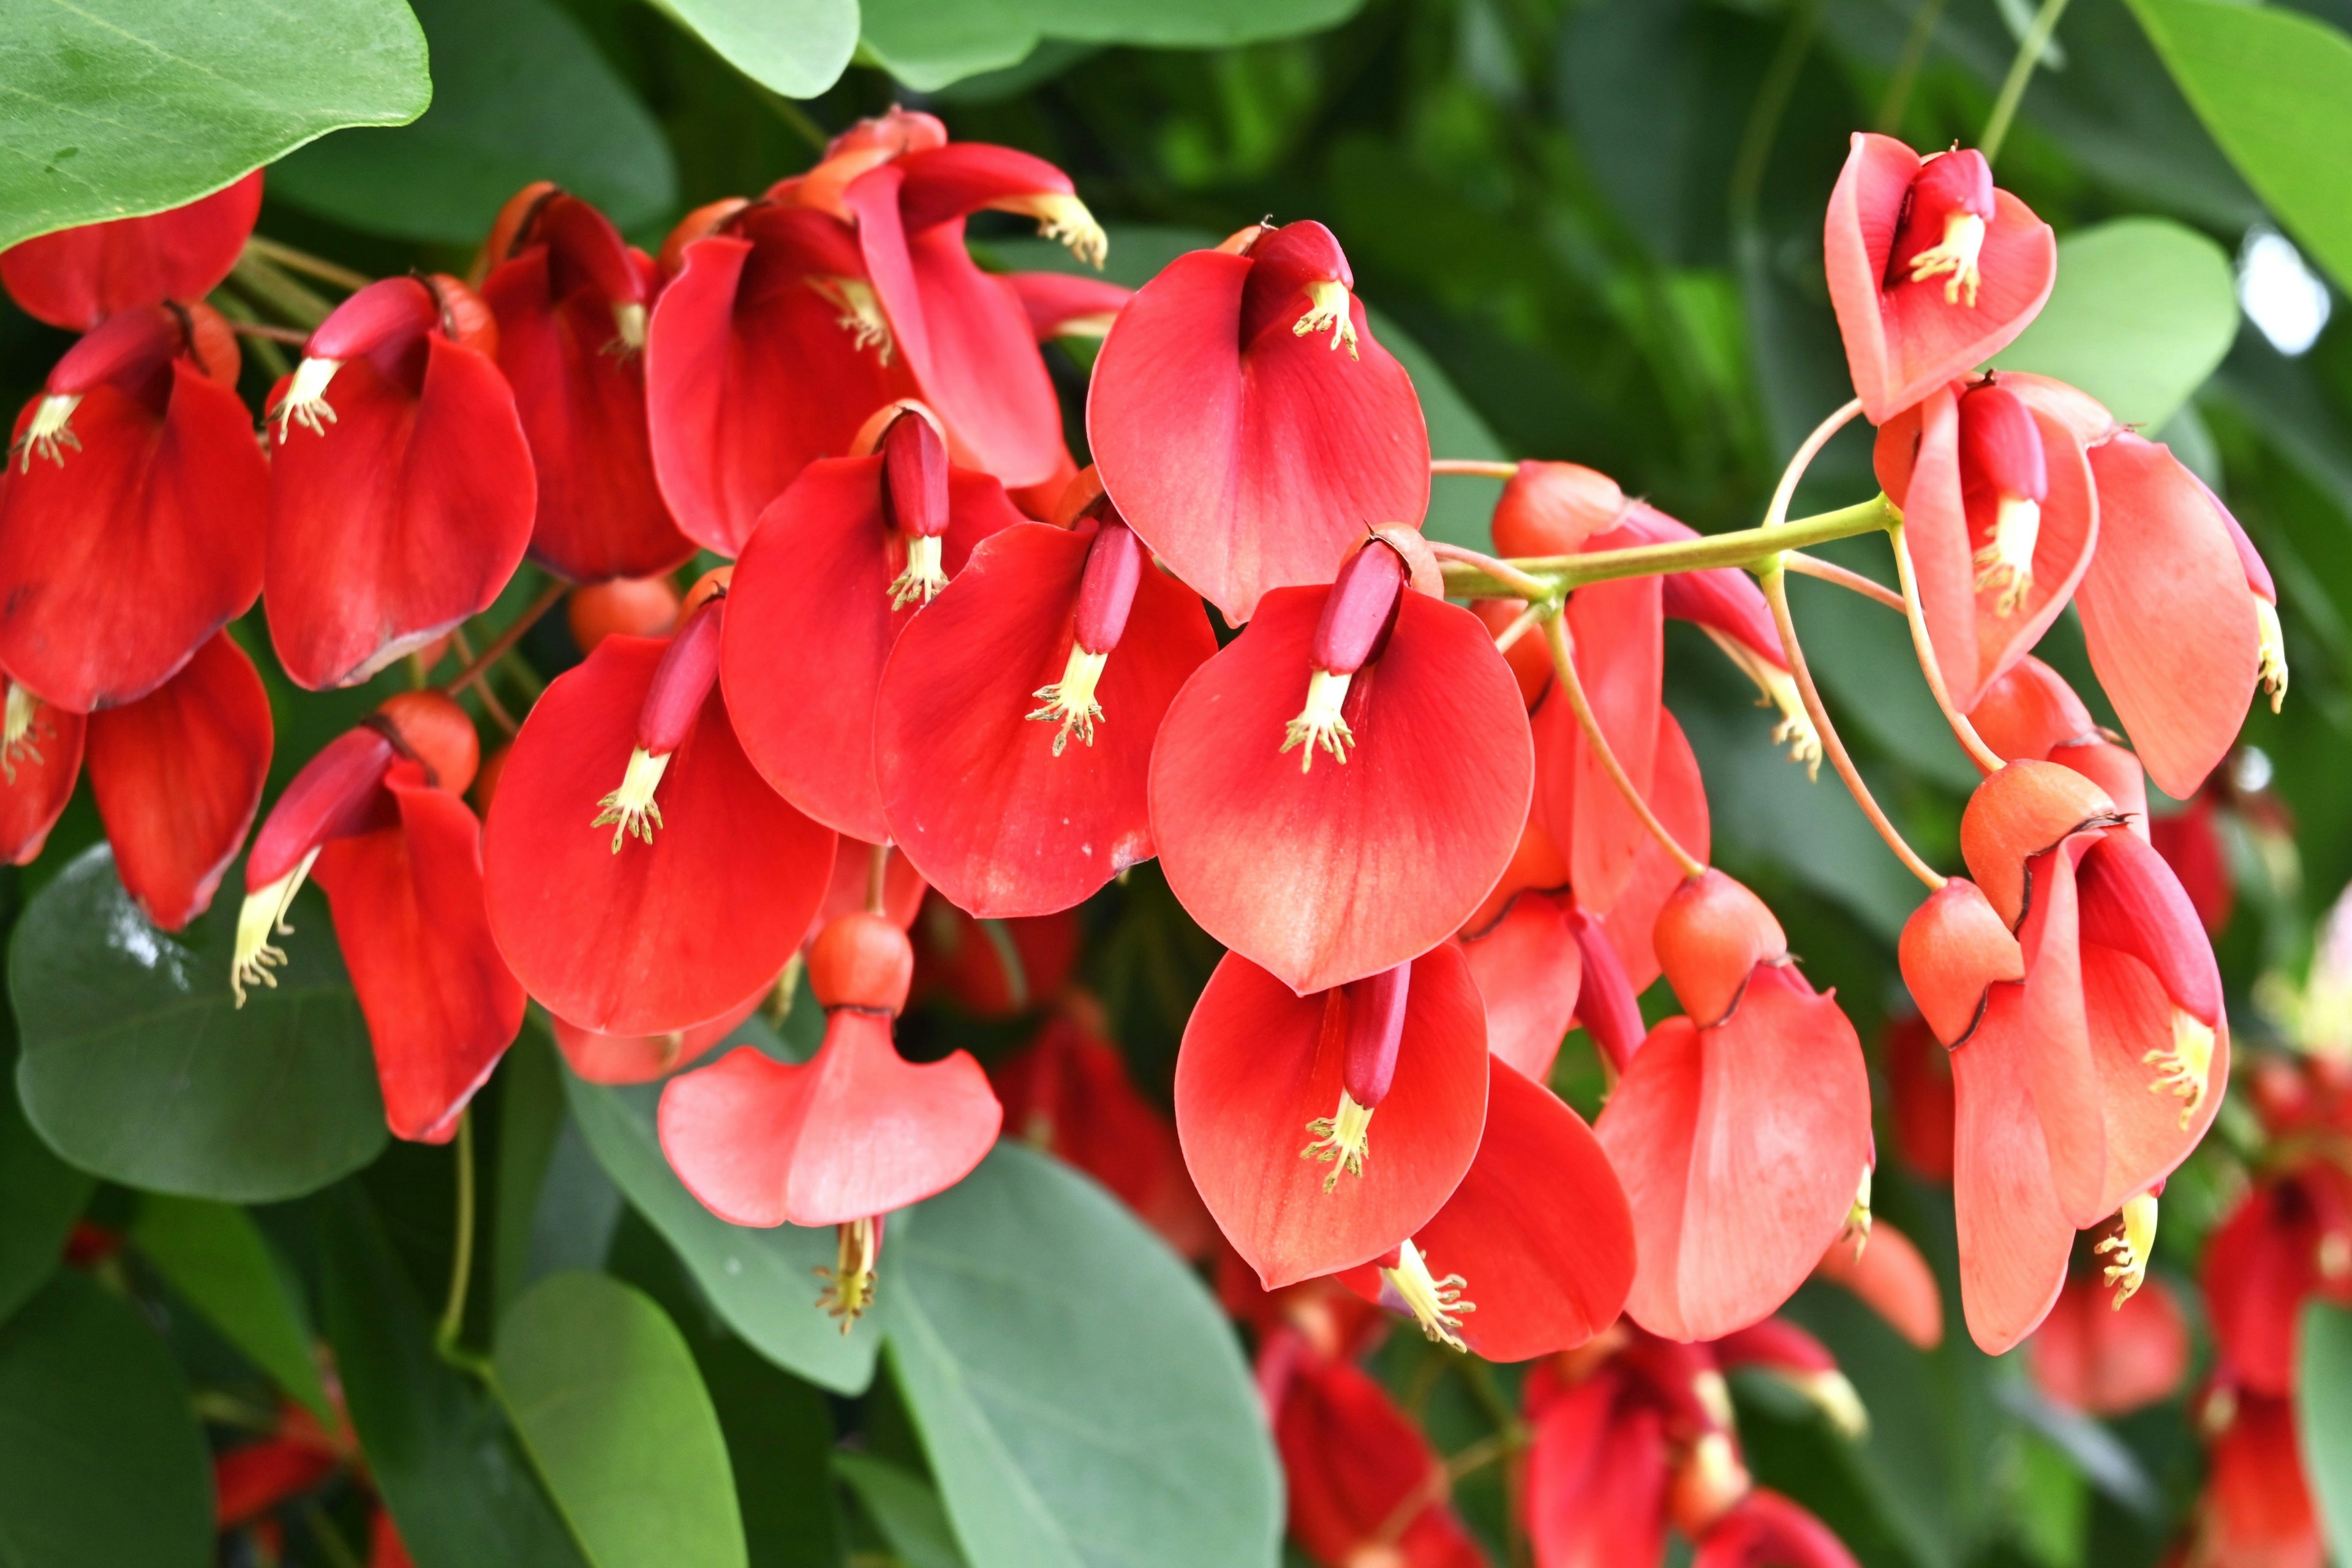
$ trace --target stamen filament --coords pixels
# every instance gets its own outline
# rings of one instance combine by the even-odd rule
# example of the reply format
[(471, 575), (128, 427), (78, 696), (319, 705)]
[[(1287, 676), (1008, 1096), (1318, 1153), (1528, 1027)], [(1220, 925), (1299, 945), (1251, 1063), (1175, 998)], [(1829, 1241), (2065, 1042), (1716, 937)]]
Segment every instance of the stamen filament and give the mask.
[(1973, 562), (1979, 570), (1973, 585), (1978, 592), (1997, 591), (1996, 615), (2005, 617), (2017, 613), (2030, 595), (2033, 581), (2033, 558), (2039, 536), (2040, 504), (2028, 498), (2004, 496), (2000, 500), (1991, 539), (1973, 554)]
[(1060, 728), (1052, 744), (1052, 754), (1059, 758), (1074, 732), (1083, 744), (1091, 747), (1095, 722), (1104, 712), (1094, 696), (1110, 654), (1091, 653), (1074, 641), (1061, 679), (1032, 693), (1043, 705), (1025, 715), (1031, 721), (1058, 721)]
[(1965, 306), (1974, 308), (1980, 280), (1979, 256), (1986, 234), (1985, 219), (1964, 210), (1956, 210), (1948, 216), (1942, 243), (1919, 251), (1911, 258), (1911, 280), (1917, 283), (1937, 276), (1949, 275), (1943, 292), (1948, 303), (1962, 303), (1961, 295), (1966, 292)]
[(1324, 1177), (1322, 1187), (1326, 1194), (1334, 1192), (1342, 1172), (1361, 1178), (1368, 1153), (1368, 1132), (1374, 1109), (1360, 1104), (1343, 1087), (1334, 1116), (1312, 1121), (1307, 1127), (1314, 1141), (1300, 1150), (1300, 1158), (1318, 1160), (1334, 1166)]
[(64, 465), (63, 447), (80, 451), (80, 443), (69, 426), (69, 418), (82, 399), (79, 395), (47, 395), (39, 401), (23, 437), (18, 439), (15, 450), (21, 455), (20, 472), (29, 472), (32, 458), (37, 455), (62, 468)]
[(245, 1005), (247, 987), (263, 984), (274, 989), (278, 982), (271, 971), (289, 963), (285, 952), (269, 940), (273, 933), (290, 933), (292, 930), (284, 918), (320, 851), (314, 847), (290, 872), (260, 889), (247, 893), (239, 910), (232, 962), (232, 987), (237, 1008)]
[(2254, 600), (2260, 635), (2260, 680), (2269, 694), (2271, 708), (2274, 714), (2281, 710), (2289, 684), (2289, 673), (2284, 644), (2283, 629), (2275, 605), (2257, 595)]
[(2105, 1283), (2117, 1288), (2112, 1305), (2117, 1310), (2143, 1286), (2158, 1221), (2158, 1205), (2154, 1194), (2143, 1193), (2127, 1199), (2122, 1206), (2116, 1232), (2095, 1245), (2094, 1252), (2112, 1258), (2104, 1268)]
[(1349, 310), (1349, 294), (1346, 286), (1336, 280), (1319, 280), (1308, 283), (1305, 289), (1310, 307), (1293, 326), (1294, 335), (1307, 337), (1328, 328), (1332, 331), (1329, 346), (1335, 353), (1344, 346), (1351, 360), (1360, 358), (1358, 338)]
[(874, 1217), (865, 1217), (837, 1225), (836, 1265), (831, 1269), (820, 1265), (813, 1271), (825, 1282), (815, 1303), (837, 1321), (845, 1337), (874, 1300), (880, 1240), (880, 1223)]
[(876, 349), (878, 364), (889, 365), (894, 353), (894, 337), (872, 286), (865, 280), (846, 278), (811, 278), (806, 280), (809, 287), (840, 312), (835, 324), (852, 334), (854, 350)]
[(1286, 753), (1294, 747), (1302, 746), (1301, 773), (1308, 772), (1318, 747), (1328, 752), (1340, 765), (1347, 763), (1347, 749), (1356, 743), (1350, 728), (1340, 712), (1353, 675), (1318, 668), (1312, 671), (1305, 705), (1300, 713), (1287, 722), (1285, 741), (1277, 754)]
[(626, 837), (633, 834), (650, 846), (654, 829), (665, 826), (655, 794), (673, 753), (651, 754), (640, 746), (632, 750), (620, 787), (600, 799), (600, 813), (592, 823), (592, 828), (615, 823), (611, 852), (618, 854)]
[(1823, 753), (1820, 739), (1790, 673), (1715, 627), (1702, 626), (1702, 629), (1733, 664), (1757, 686), (1760, 694), (1758, 706), (1776, 708), (1780, 717), (1770, 736), (1776, 745), (1788, 745), (1790, 761), (1807, 765), (1809, 781), (1817, 780)]
[(926, 605), (948, 584), (942, 563), (942, 541), (937, 536), (915, 535), (908, 539), (908, 557), (906, 566), (889, 585), (892, 609), (903, 608), (910, 601), (919, 598)]
[(1381, 1268), (1382, 1275), (1411, 1310), (1430, 1340), (1466, 1352), (1467, 1346), (1459, 1334), (1461, 1315), (1475, 1310), (1475, 1303), (1462, 1298), (1467, 1281), (1459, 1274), (1433, 1277), (1424, 1258), (1410, 1238), (1399, 1245), (1397, 1264)]
[(0, 723), (0, 773), (10, 785), (16, 782), (17, 763), (27, 757), (35, 763), (46, 763), (37, 741), (51, 732), (47, 726), (38, 724), (39, 700), (19, 682), (8, 682), (5, 706), (5, 721)]
[(2185, 1131), (2207, 1097), (2216, 1032), (2190, 1013), (2175, 1006), (2172, 1017), (2173, 1042), (2170, 1047), (2150, 1050), (2142, 1057), (2143, 1063), (2160, 1069), (2148, 1089), (2153, 1093), (2170, 1093), (2184, 1101), (2178, 1123)]

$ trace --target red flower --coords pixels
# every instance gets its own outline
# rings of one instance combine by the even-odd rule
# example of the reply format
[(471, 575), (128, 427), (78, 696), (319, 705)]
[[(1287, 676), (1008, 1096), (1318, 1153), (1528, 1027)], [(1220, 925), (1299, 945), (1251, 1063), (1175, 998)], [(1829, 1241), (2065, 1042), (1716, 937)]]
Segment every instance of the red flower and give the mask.
[(1823, 237), (1829, 285), (1855, 389), (1871, 421), (1880, 424), (2000, 351), (2018, 336), (2042, 307), (2055, 280), (2056, 249), (2054, 233), (2016, 197), (1993, 186), (1989, 164), (1979, 152), (1956, 151), (1922, 159), (1900, 141), (1858, 132), (1828, 207)]
[(2199, 1422), (2208, 1435), (2209, 1471), (2189, 1560), (2200, 1568), (2321, 1568), (2327, 1556), (2326, 1544), (2305, 1476), (2293, 1405), (2287, 1400), (2224, 1384), (2212, 1389), (2202, 1403)]
[(656, 482), (647, 432), (644, 352), (657, 279), (652, 259), (627, 246), (603, 213), (546, 182), (536, 182), (509, 200), (485, 246), (482, 297), (498, 321), (497, 360), (509, 384), (530, 449), (538, 492), (530, 552), (551, 572), (578, 583), (646, 576), (671, 570), (692, 555), (693, 545), (674, 524)]
[(2295, 1391), (2300, 1319), (2305, 1303), (2315, 1295), (2352, 1307), (2352, 1178), (2324, 1158), (2305, 1159), (2258, 1184), (2213, 1233), (2205, 1254), (2202, 1283), (2212, 1330), (2223, 1362), (2232, 1378), (2259, 1394), (2284, 1396)]
[(1463, 924), (1505, 869), (1526, 819), (1533, 759), (1517, 684), (1477, 617), (1405, 584), (1404, 556), (1380, 539), (1350, 556), (1332, 587), (1276, 589), (1244, 634), (1195, 671), (1169, 710), (1152, 755), (1151, 819), (1170, 887), (1207, 931), (1304, 994), (1377, 973), (1424, 952)]
[(1427, 506), (1429, 447), (1411, 378), (1370, 334), (1345, 257), (1328, 229), (1312, 221), (1244, 230), (1218, 247), (1181, 256), (1133, 298), (1105, 341), (1095, 368), (1087, 411), (1088, 437), (1105, 484), (1126, 520), (1181, 579), (1198, 589), (1235, 626), (1250, 619), (1268, 589), (1326, 583), (1368, 526), (1418, 523)]
[(1640, 1245), (1641, 1267), (1626, 1310), (1638, 1324), (1673, 1339), (1710, 1339), (1763, 1318), (1796, 1289), (1845, 1226), (1872, 1162), (1867, 1079), (1856, 1036), (1832, 996), (1817, 994), (1789, 959), (1780, 926), (1754, 895), (1717, 871), (1685, 883), (1658, 916), (1656, 942), (1666, 976), (1688, 1015), (1659, 1025), (1633, 1058), (1599, 1121), (1597, 1131), (1624, 1184)]
[(2119, 1415), (2169, 1398), (2186, 1377), (2190, 1351), (2188, 1325), (2170, 1289), (2158, 1279), (2118, 1303), (2110, 1300), (2113, 1292), (2086, 1275), (2073, 1278), (2029, 1342), (2030, 1370), (2042, 1391), (2059, 1405), (2102, 1416)]
[(960, 907), (980, 917), (1043, 914), (1077, 904), (1122, 869), (1153, 856), (1147, 784), (1153, 741), (1176, 691), (1217, 647), (1199, 597), (1153, 565), (1135, 535), (1113, 510), (1070, 530), (1024, 522), (983, 539), (955, 582), (897, 638), (883, 675), (876, 712), (873, 761), (890, 833), (928, 880)]
[(249, 609), (262, 585), (262, 551), (254, 521), (267, 504), (268, 470), (254, 442), (250, 417), (234, 392), (239, 354), (225, 322), (206, 307), (151, 305), (115, 315), (68, 351), (17, 419), (10, 462), (0, 472), (0, 665), (49, 702), (79, 713), (132, 700), (162, 685), (222, 626)]
[(86, 332), (110, 316), (172, 300), (191, 304), (204, 298), (226, 277), (239, 258), (260, 208), (263, 177), (257, 169), (208, 196), (154, 215), (76, 226), (26, 240), (0, 253), (0, 282), (26, 312), (53, 326)]
[[(1922, 1350), (1931, 1350), (1942, 1342), (1944, 1318), (1940, 1287), (1928, 1264), (1910, 1239), (1882, 1219), (1874, 1219), (1864, 1237), (1833, 1242), (1816, 1267), (1813, 1277), (1842, 1286), (1866, 1304), (1909, 1342)], [(1928, 1044), (1940, 1051), (1929, 1036)]]
[(876, 705), (887, 661), (899, 635), (958, 572), (982, 539), (1023, 521), (993, 478), (950, 465), (940, 435), (924, 410), (908, 405), (878, 414), (856, 446), (873, 454), (814, 462), (762, 513), (735, 576), (721, 668), (745, 751), (773, 787), (803, 812), (845, 834), (873, 843), (893, 837), (874, 768)]
[(1192, 1010), (1177, 1061), (1174, 1089), (1177, 1127), (1194, 1184), (1224, 1233), (1270, 1289), (1366, 1263), (1394, 1248), (1435, 1215), (1469, 1170), (1487, 1113), (1488, 1073), (1481, 1001), (1460, 952), (1449, 942), (1404, 966), (1304, 997), (1237, 952), (1224, 957)]
[(1620, 1366), (1609, 1365), (1566, 1389), (1558, 1389), (1548, 1363), (1524, 1384), (1534, 1428), (1525, 1483), (1527, 1530), (1538, 1568), (1655, 1568), (1664, 1558), (1670, 1463), (1666, 1414), (1639, 1381)]
[(305, 878), (314, 874), (328, 897), (338, 939), (373, 1040), (389, 1125), (398, 1137), (434, 1143), (451, 1138), (466, 1103), (487, 1079), (520, 1028), (526, 997), (493, 942), (484, 908), (480, 826), (462, 798), (479, 756), (471, 723), (451, 700), (436, 691), (395, 695), (369, 721), (330, 743), (296, 775), (264, 822), (247, 862), (232, 978), (239, 998), (256, 983), (273, 985), (286, 955), (270, 942)]
[(585, 663), (554, 680), (521, 727), (492, 806), (486, 846), (491, 921), (509, 963), (551, 1012), (590, 1029), (618, 1035), (659, 1035), (711, 1021), (772, 980), (799, 944), (830, 882), (835, 837), (777, 797), (743, 755), (717, 679), (719, 644), (730, 601), (720, 593), (702, 602), (670, 641), (608, 637)]
[(1857, 1568), (1854, 1559), (1834, 1534), (1798, 1503), (1766, 1489), (1757, 1488), (1751, 1490), (1696, 1541), (1692, 1568)]
[(270, 474), (266, 591), (272, 641), (289, 677), (310, 689), (356, 683), (488, 607), (510, 577), (530, 538), (536, 494), (529, 448), (512, 395), (492, 357), (498, 331), (486, 305), (453, 278), (384, 279), (354, 293), (312, 333), (297, 371), (273, 389), (268, 406), (277, 445)]

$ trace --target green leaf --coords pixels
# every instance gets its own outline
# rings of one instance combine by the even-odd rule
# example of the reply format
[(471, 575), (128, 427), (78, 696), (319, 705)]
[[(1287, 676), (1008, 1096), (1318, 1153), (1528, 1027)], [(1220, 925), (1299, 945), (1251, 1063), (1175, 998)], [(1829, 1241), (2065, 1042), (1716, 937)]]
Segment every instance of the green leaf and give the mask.
[(2149, 38), (2212, 136), (2284, 226), (2333, 273), (2339, 283), (2352, 288), (2352, 39), (2335, 27), (2285, 6), (2256, 6), (2222, 0), (2129, 0)]
[(355, 1184), (341, 1188), (322, 1209), (321, 1289), (325, 1322), (355, 1428), (373, 1479), (418, 1568), (584, 1568), (584, 1560), (530, 1471), (492, 1399), (435, 1352), (425, 1315), (372, 1207)]
[(142, 1201), (129, 1238), (172, 1287), (287, 1393), (309, 1407), (330, 1431), (339, 1423), (319, 1374), (308, 1317), (258, 1227), (242, 1208), (204, 1200), (150, 1194)]
[(910, 1568), (967, 1568), (938, 1493), (929, 1483), (895, 1464), (866, 1455), (844, 1452), (834, 1457), (833, 1468), (852, 1491), (887, 1544)]
[(653, 0), (660, 8), (751, 79), (788, 98), (814, 98), (838, 80), (856, 47), (859, 21), (858, 0)]
[(0, 9), (0, 247), (60, 227), (160, 211), (205, 195), (325, 132), (349, 125), (401, 125), (423, 112), (431, 96), (425, 38), (402, 0), (306, 0), (296, 7), (250, 0), (157, 5), (151, 0), (8, 0)]
[(2301, 1323), (2297, 1386), (2305, 1395), (2295, 1401), (2305, 1467), (2336, 1563), (2352, 1563), (2352, 1403), (2343, 1396), (2352, 1386), (2352, 1313), (2315, 1298), (2305, 1306)]
[(501, 1087), (492, 1231), (491, 1272), (495, 1316), (501, 1319), (530, 1284), (530, 1241), (563, 1126), (565, 1105), (556, 1052), (534, 1018), (528, 1021), (508, 1057)]
[(129, 1304), (77, 1271), (61, 1271), (0, 1330), (0, 1568), (54, 1568), (73, 1563), (109, 1568), (185, 1568), (212, 1560), (213, 1489), (206, 1450), (192, 1413), (188, 1387), (162, 1343)]
[(341, 961), (323, 899), (309, 889), (295, 903), (278, 986), (252, 991), (240, 1009), (228, 986), (242, 867), (233, 868), (213, 909), (177, 935), (152, 926), (122, 889), (103, 845), (80, 855), (27, 906), (10, 947), (7, 980), (23, 1044), (16, 1080), (29, 1122), (54, 1149), (79, 1168), (131, 1186), (239, 1203), (278, 1201), (311, 1192), (370, 1162), (388, 1138), (368, 1035)]
[(1050, 1158), (1003, 1142), (970, 1178), (892, 1223), (878, 1288), (893, 1366), (971, 1568), (1181, 1568), (1275, 1563), (1282, 1525), (1281, 1486), (1265, 1426), (1233, 1331), (1195, 1275), (1099, 1186)]
[(1175, 48), (1212, 48), (1299, 35), (1335, 26), (1358, 11), (1364, 0), (1191, 0), (1177, 5), (1163, 0), (962, 0), (950, 7), (930, 0), (862, 0), (862, 51), (908, 87), (932, 90), (966, 77), (1015, 65), (1045, 40)]
[(434, 105), (420, 120), (402, 129), (345, 131), (289, 159), (270, 174), (272, 194), (362, 231), (411, 239), (472, 245), (483, 238), (502, 203), (533, 180), (550, 179), (599, 207), (625, 231), (657, 226), (670, 216), (677, 199), (676, 170), (660, 128), (575, 21), (547, 0), (412, 0), (433, 47)]
[(671, 1244), (725, 1321), (777, 1364), (835, 1393), (856, 1394), (870, 1384), (878, 1337), (869, 1323), (845, 1335), (815, 1304), (819, 1288), (814, 1270), (834, 1264), (836, 1242), (831, 1231), (783, 1226), (766, 1230), (733, 1226), (711, 1214), (678, 1181), (660, 1151), (654, 1120), (659, 1084), (617, 1089), (589, 1084), (567, 1071), (564, 1081), (573, 1116), (597, 1159), (638, 1212)]
[(2056, 285), (2041, 315), (1997, 361), (2000, 369), (2033, 372), (2066, 381), (2103, 402), (2120, 422), (2153, 429), (2170, 418), (2223, 360), (2237, 331), (2238, 315), (2231, 262), (2221, 247), (2207, 237), (2168, 219), (2128, 216), (2079, 231), (2061, 241)]
[(14, 1031), (0, 1023), (0, 1322), (33, 1296), (54, 1272), (72, 1227), (87, 1205), (94, 1184), (90, 1177), (60, 1160), (29, 1128), (13, 1090), (13, 1068), (17, 1055)]

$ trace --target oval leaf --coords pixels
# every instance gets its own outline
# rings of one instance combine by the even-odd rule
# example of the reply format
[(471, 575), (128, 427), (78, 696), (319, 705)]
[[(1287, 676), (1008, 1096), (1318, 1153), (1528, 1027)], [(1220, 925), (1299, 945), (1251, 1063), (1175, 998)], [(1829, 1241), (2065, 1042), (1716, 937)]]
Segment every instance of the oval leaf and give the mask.
[(242, 1208), (204, 1200), (150, 1194), (142, 1203), (130, 1239), (170, 1285), (285, 1392), (306, 1405), (330, 1431), (339, 1420), (327, 1396), (312, 1349), (312, 1336), (305, 1310), (257, 1226)]
[(2352, 1404), (2344, 1394), (2352, 1385), (2352, 1313), (2315, 1298), (2305, 1306), (2301, 1324), (2298, 1386), (2305, 1394), (2295, 1401), (2305, 1468), (2336, 1562), (2352, 1562)]
[(88, 1174), (63, 1163), (29, 1127), (8, 1084), (16, 1052), (12, 1034), (0, 1030), (0, 1193), (6, 1196), (0, 1204), (0, 1321), (4, 1321), (41, 1288), (57, 1268), (66, 1242), (95, 1184)]
[(855, 0), (655, 0), (657, 5), (739, 69), (774, 91), (793, 98), (812, 98), (826, 90), (838, 79), (856, 49), (858, 37), (858, 7)]
[(1015, 65), (1047, 38), (1075, 43), (1127, 44), (1163, 47), (1206, 48), (1294, 36), (1334, 26), (1360, 9), (1363, 0), (1193, 0), (1176, 5), (1162, 0), (977, 0), (945, 8), (929, 0), (864, 0), (861, 8), (864, 48), (905, 85), (928, 91), (972, 75)]

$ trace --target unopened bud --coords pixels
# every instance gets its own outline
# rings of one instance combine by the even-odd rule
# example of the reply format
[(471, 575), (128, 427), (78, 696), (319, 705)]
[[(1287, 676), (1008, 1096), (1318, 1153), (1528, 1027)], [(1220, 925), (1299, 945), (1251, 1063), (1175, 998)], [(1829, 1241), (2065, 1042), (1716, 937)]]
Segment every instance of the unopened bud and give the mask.
[(2061, 764), (2017, 760), (1992, 773), (1979, 785), (1964, 812), (1960, 833), (1962, 855), (1974, 879), (2004, 922), (2013, 926), (2024, 910), (2027, 860), (2056, 846), (2071, 834), (2085, 827), (2117, 825), (2122, 819), (2112, 799), (2087, 777)]
[(909, 940), (895, 922), (885, 916), (857, 910), (829, 921), (810, 947), (806, 969), (813, 994), (826, 1009), (844, 1006), (896, 1014), (903, 1008), (911, 984), (914, 960)]
[(1663, 904), (1653, 932), (1654, 945), (1668, 982), (1692, 1021), (1703, 1028), (1719, 1022), (1731, 1011), (1757, 964), (1786, 956), (1786, 936), (1768, 908), (1753, 892), (1720, 871), (1710, 868), (1684, 882)]
[(1578, 552), (1587, 539), (1616, 525), (1626, 514), (1628, 502), (1617, 482), (1600, 471), (1571, 463), (1523, 460), (1506, 484), (1492, 518), (1492, 533), (1497, 552), (1506, 556), (1552, 556)]
[(2020, 943), (1975, 883), (1954, 877), (1923, 900), (1906, 923), (1898, 945), (1899, 965), (1908, 989), (1937, 1039), (1948, 1047), (1958, 1046), (1974, 1030), (1991, 983), (2023, 981), (2024, 962)]

